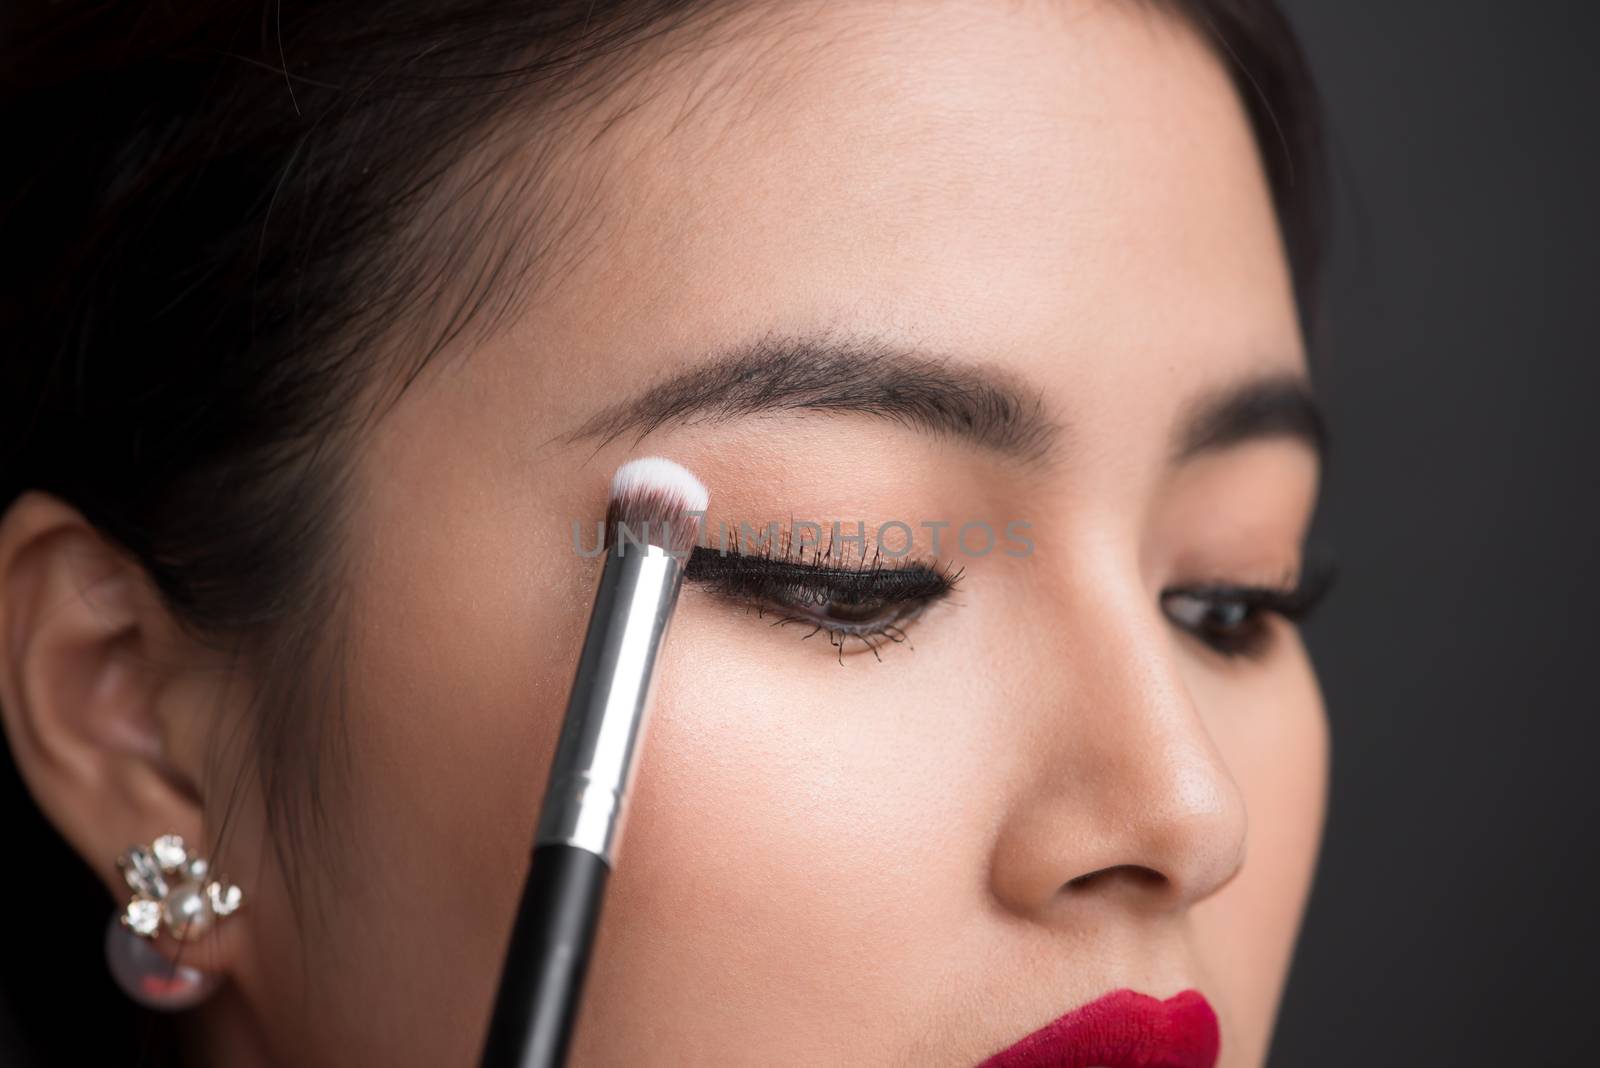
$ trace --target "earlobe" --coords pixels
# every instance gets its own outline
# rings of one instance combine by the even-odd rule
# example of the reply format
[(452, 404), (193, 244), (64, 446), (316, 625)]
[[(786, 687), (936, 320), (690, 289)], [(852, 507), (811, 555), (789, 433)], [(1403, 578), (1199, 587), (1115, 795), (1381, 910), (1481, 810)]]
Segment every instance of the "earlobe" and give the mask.
[[(43, 813), (112, 891), (119, 912), (129, 896), (129, 885), (116, 860), (132, 845), (173, 833), (194, 844), (205, 840), (199, 757), (204, 739), (189, 737), (218, 711), (180, 708), (181, 703), (205, 700), (210, 687), (187, 684), (205, 669), (205, 650), (187, 649), (174, 622), (141, 569), (70, 506), (48, 494), (30, 491), (20, 496), (0, 519), (0, 715), (18, 771)], [(207, 946), (206, 958), (214, 957), (218, 946)]]

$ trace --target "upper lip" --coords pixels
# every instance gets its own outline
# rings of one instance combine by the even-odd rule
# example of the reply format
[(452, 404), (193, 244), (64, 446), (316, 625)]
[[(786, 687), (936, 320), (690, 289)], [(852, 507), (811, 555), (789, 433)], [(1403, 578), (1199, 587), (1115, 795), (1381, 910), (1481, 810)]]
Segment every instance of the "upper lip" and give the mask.
[(1216, 1013), (1197, 990), (1184, 991), (1164, 1001), (1127, 989), (1117, 990), (1064, 1015), (981, 1062), (981, 1068), (1214, 1068), (1220, 1042)]

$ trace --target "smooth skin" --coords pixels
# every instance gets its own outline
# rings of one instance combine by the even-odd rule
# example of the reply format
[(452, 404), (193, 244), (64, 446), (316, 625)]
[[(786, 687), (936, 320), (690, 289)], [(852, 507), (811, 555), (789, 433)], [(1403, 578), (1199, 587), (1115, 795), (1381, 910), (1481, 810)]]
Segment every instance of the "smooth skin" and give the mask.
[[(847, 3), (755, 8), (622, 92), (634, 107), (568, 161), (593, 215), (504, 329), (423, 376), (361, 445), (345, 648), (347, 761), (326, 764), (328, 829), (315, 839), (299, 904), (269, 845), (254, 758), (217, 737), (245, 714), (252, 682), (178, 629), (141, 574), (71, 508), (42, 492), (24, 495), (0, 522), (0, 693), (8, 739), (33, 797), (121, 901), (115, 855), (168, 829), (208, 842), (236, 790), (221, 865), (245, 890), (249, 905), (187, 954), (231, 980), (188, 1020), (198, 1064), (467, 1065), (475, 1058), (520, 886), (542, 784), (590, 604), (595, 564), (572, 551), (571, 522), (598, 518), (611, 472), (635, 454), (672, 456), (708, 484), (715, 520), (1029, 520), (1035, 552), (964, 559), (958, 591), (908, 626), (909, 645), (838, 651), (690, 584), (682, 596), (577, 1033), (573, 1064), (971, 1065), (1074, 1007), (1123, 986), (1161, 997), (1194, 986), (1217, 1008), (1228, 1068), (1262, 1064), (1313, 870), (1323, 813), (1329, 743), (1318, 686), (1294, 627), (1276, 618), (1260, 657), (1220, 656), (1162, 613), (1160, 591), (1185, 582), (1275, 583), (1297, 570), (1319, 476), (1315, 453), (1292, 436), (1253, 440), (1177, 464), (1172, 439), (1201, 399), (1257, 376), (1307, 373), (1285, 257), (1254, 140), (1223, 66), (1175, 17), (1135, 3)], [(678, 425), (606, 443), (564, 437), (600, 410), (753, 335), (827, 331), (921, 345), (1027, 385), (1062, 432), (1050, 459), (1035, 463), (870, 416), (795, 413)]]

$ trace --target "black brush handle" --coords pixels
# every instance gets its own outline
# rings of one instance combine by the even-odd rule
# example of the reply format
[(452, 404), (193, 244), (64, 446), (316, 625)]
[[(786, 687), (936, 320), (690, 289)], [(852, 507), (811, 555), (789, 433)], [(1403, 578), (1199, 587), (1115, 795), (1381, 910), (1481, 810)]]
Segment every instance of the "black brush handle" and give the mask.
[(558, 1068), (565, 1063), (609, 872), (606, 862), (590, 851), (564, 844), (546, 844), (535, 848), (508, 949), (480, 1068)]

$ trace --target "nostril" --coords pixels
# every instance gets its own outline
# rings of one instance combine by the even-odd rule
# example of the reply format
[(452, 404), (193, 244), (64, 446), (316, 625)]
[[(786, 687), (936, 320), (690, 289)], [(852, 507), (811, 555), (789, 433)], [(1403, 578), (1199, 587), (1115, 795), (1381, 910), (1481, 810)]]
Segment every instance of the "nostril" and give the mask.
[(1099, 869), (1073, 878), (1065, 884), (1065, 888), (1076, 891), (1080, 891), (1118, 882), (1126, 882), (1142, 888), (1156, 889), (1165, 885), (1168, 881), (1164, 875), (1152, 869), (1138, 865), (1124, 864)]

